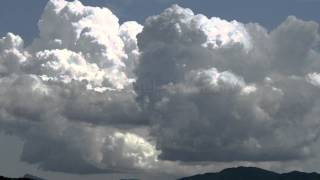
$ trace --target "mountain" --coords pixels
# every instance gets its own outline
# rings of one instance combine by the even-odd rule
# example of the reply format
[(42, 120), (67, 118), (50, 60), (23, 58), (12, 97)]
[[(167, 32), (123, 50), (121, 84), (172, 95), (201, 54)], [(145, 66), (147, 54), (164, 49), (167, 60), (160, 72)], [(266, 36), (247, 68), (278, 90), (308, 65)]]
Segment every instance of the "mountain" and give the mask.
[(11, 178), (0, 176), (0, 180), (32, 180), (34, 179), (26, 178)]
[(236, 168), (229, 168), (217, 173), (209, 173), (198, 175), (196, 175), (179, 179), (180, 180), (320, 180), (320, 174), (314, 173), (307, 173), (295, 171), (288, 173), (281, 174), (254, 167), (240, 167)]
[(24, 175), (23, 177), (19, 178), (11, 178), (0, 176), (0, 180), (45, 180), (43, 179), (38, 177), (28, 174)]

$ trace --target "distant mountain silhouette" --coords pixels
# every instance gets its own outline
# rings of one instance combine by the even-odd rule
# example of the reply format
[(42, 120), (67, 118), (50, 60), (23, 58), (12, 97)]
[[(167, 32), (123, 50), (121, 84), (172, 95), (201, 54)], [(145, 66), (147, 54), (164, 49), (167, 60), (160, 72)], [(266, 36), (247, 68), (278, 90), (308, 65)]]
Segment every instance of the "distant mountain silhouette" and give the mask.
[(28, 174), (24, 175), (23, 177), (19, 178), (11, 178), (0, 176), (0, 180), (45, 180), (43, 179), (38, 177)]
[(236, 168), (229, 168), (217, 173), (209, 173), (187, 177), (179, 179), (180, 180), (320, 180), (320, 174), (314, 173), (307, 173), (295, 171), (288, 173), (281, 174), (261, 169), (252, 167), (240, 167)]
[(0, 176), (0, 180), (32, 180), (34, 179), (26, 178), (11, 178)]

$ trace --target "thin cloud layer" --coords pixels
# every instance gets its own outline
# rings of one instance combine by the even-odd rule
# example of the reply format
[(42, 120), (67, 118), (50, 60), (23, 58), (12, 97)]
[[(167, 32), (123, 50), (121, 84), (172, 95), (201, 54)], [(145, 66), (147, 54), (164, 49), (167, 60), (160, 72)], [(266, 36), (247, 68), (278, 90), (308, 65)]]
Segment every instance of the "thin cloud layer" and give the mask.
[(219, 18), (208, 18), (203, 15), (196, 15), (190, 10), (174, 5), (159, 15), (149, 17), (143, 26), (133, 21), (119, 24), (118, 19), (111, 11), (105, 8), (83, 6), (79, 1), (69, 2), (62, 0), (52, 0), (48, 3), (38, 24), (40, 33), (30, 46), (25, 47), (22, 38), (11, 33), (0, 39), (0, 130), (18, 136), (25, 142), (21, 160), (38, 166), (46, 170), (86, 174), (91, 173), (140, 171), (181, 172), (191, 167), (198, 169), (208, 162), (226, 165), (232, 162), (246, 162), (260, 164), (273, 161), (286, 163), (290, 161), (317, 158), (316, 151), (319, 145), (320, 109), (320, 62), (319, 25), (314, 22), (306, 22), (291, 16), (275, 29), (269, 32), (258, 24), (245, 24), (235, 21), (229, 22)]

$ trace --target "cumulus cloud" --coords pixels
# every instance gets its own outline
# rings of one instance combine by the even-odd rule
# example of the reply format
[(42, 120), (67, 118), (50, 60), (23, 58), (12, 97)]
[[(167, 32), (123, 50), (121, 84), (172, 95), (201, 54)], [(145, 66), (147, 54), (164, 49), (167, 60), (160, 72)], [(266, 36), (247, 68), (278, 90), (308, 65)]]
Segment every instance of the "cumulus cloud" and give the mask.
[(202, 15), (195, 15), (191, 10), (182, 8), (178, 6), (173, 6), (159, 15), (148, 18), (145, 24), (143, 32), (138, 35), (138, 44), (142, 54), (139, 65), (136, 70), (137, 78), (137, 86), (146, 82), (154, 82), (155, 92), (138, 92), (138, 100), (149, 114), (152, 125), (152, 135), (156, 138), (157, 146), (162, 151), (161, 158), (168, 160), (180, 160), (188, 162), (197, 161), (283, 161), (307, 158), (314, 155), (311, 146), (317, 141), (319, 134), (318, 128), (320, 123), (316, 114), (319, 102), (318, 75), (319, 67), (319, 42), (318, 25), (314, 22), (305, 22), (294, 17), (290, 17), (278, 27), (269, 33), (262, 27), (257, 24), (243, 24), (235, 21), (229, 22), (216, 18), (209, 19)]
[[(0, 39), (0, 131), (16, 135), (25, 141), (21, 159), (26, 162), (37, 165), (42, 169), (62, 172), (83, 173), (119, 172), (130, 171), (186, 171), (203, 168), (205, 162), (214, 162), (220, 167), (229, 166), (230, 162), (249, 163), (266, 166), (272, 161), (285, 162), (315, 157), (319, 142), (320, 86), (320, 69), (319, 28), (317, 23), (300, 20), (294, 17), (289, 17), (281, 25), (270, 32), (258, 24), (245, 24), (235, 21), (227, 21), (216, 17), (210, 18), (200, 14), (196, 15), (190, 10), (174, 5), (158, 15), (149, 17), (143, 26), (133, 21), (120, 24), (118, 18), (107, 8), (83, 6), (79, 1), (50, 0), (48, 3), (38, 24), (40, 33), (30, 46), (25, 47), (22, 38), (11, 33)], [(206, 166), (206, 169), (218, 167)]]
[(131, 70), (137, 63), (139, 55), (137, 44), (136, 34), (142, 31), (142, 26), (135, 22), (127, 22), (120, 26), (116, 16), (107, 8), (85, 7), (78, 1), (70, 2), (58, 0), (49, 1), (39, 22), (40, 35), (29, 47), (24, 47), (23, 41), (19, 36), (9, 33), (0, 40), (1, 88), (0, 92), (1, 104), (0, 122), (2, 131), (17, 135), (23, 139), (25, 143), (21, 159), (26, 162), (39, 165), (41, 169), (65, 172), (82, 173), (114, 172), (153, 168), (158, 156), (154, 143), (142, 137), (148, 135), (142, 127), (147, 119), (141, 117), (141, 109), (135, 101), (136, 94), (131, 87), (135, 77)]

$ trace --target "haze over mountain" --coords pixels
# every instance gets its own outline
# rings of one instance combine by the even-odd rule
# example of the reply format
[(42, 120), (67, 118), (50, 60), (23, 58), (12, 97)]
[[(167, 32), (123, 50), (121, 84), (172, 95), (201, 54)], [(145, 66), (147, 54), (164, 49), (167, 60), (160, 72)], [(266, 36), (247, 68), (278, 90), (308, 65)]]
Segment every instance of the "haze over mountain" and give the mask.
[(0, 175), (0, 180), (44, 180), (46, 179), (39, 178), (39, 177), (28, 174), (24, 175), (23, 177), (13, 178), (5, 177)]

